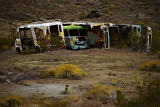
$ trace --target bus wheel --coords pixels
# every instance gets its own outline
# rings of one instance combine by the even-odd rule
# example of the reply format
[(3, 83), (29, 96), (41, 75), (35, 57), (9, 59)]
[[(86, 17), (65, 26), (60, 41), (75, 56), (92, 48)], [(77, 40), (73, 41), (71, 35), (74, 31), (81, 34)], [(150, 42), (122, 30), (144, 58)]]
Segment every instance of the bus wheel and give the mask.
[(16, 48), (17, 55), (18, 54), (22, 53), (21, 52), (20, 48)]
[(40, 53), (40, 47), (37, 46), (35, 49), (36, 53)]

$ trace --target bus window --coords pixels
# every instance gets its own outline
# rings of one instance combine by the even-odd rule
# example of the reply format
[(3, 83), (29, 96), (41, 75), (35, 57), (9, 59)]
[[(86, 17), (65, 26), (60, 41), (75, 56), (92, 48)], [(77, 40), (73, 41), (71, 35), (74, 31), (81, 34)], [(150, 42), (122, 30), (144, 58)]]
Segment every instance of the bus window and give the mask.
[(79, 30), (80, 36), (87, 36), (87, 33), (85, 29), (81, 29)]
[(66, 30), (64, 30), (64, 34), (66, 37), (69, 36), (68, 31)]
[(70, 36), (79, 36), (78, 29), (71, 29), (73, 30), (69, 30), (69, 32)]
[(53, 25), (55, 26), (50, 26), (50, 32), (53, 34), (57, 34), (58, 36), (59, 32), (58, 29), (58, 25)]

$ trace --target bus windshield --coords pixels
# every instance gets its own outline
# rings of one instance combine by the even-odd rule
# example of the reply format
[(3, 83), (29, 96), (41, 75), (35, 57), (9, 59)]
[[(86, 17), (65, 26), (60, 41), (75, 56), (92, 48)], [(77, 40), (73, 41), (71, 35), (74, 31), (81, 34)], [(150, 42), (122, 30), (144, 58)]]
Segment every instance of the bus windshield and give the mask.
[(70, 37), (71, 36), (79, 36), (78, 29), (73, 29), (69, 30)]

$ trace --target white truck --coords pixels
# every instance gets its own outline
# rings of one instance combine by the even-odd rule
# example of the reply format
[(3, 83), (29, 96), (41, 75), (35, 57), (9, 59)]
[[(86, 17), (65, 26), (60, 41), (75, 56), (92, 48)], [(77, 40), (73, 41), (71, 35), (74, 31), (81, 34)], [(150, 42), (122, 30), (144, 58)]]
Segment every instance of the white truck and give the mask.
[(37, 22), (22, 26), (18, 27), (17, 31), (18, 33), (18, 34), (15, 41), (15, 46), (17, 53), (20, 53), (27, 48), (35, 48), (36, 51), (40, 51), (41, 50), (40, 43), (44, 41), (45, 36), (50, 33), (53, 33), (58, 35), (62, 37), (64, 41), (64, 35), (62, 22), (58, 21), (48, 21), (46, 22)]

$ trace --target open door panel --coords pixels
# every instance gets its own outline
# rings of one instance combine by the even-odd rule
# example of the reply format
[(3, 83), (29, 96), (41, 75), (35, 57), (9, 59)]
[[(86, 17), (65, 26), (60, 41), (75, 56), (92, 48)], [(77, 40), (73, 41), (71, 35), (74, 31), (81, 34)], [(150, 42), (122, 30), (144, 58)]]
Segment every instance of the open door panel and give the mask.
[(119, 31), (118, 26), (110, 26), (108, 27), (109, 29), (109, 33), (110, 41), (110, 45), (111, 47), (115, 47), (119, 45), (119, 38), (120, 40), (119, 35)]

